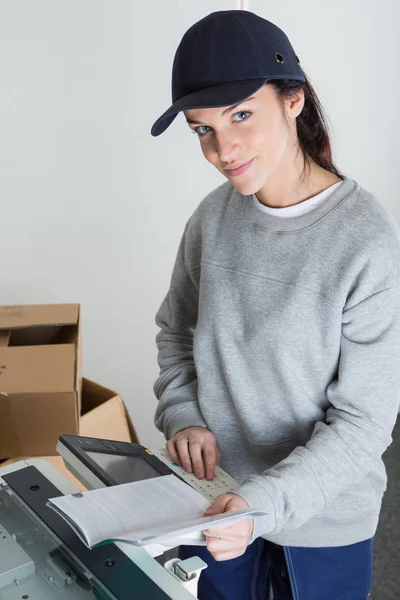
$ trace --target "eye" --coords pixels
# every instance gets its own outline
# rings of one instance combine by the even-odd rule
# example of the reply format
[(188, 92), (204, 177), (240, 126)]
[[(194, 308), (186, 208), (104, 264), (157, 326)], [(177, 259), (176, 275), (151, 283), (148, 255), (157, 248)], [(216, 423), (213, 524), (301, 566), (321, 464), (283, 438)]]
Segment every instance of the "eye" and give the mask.
[[(208, 132), (209, 131), (202, 132), (199, 130), (206, 128), (211, 129), (211, 127), (207, 126), (200, 126), (190, 130), (192, 134), (198, 134), (200, 138), (201, 137), (205, 136)], [(249, 115), (246, 117), (241, 119), (240, 120), (235, 122), (239, 122), (247, 120), (252, 113), (248, 111), (240, 111), (234, 114), (234, 118), (238, 115)]]
[(209, 132), (205, 131), (207, 132), (202, 132), (198, 131), (202, 128), (207, 127), (209, 126), (200, 126), (193, 129), (191, 129), (191, 133), (194, 134), (198, 134), (200, 137), (203, 136), (207, 133)]
[[(236, 115), (245, 114), (250, 115), (251, 113), (247, 111), (240, 111), (234, 114), (234, 118)], [(240, 121), (243, 121), (248, 119), (248, 117), (244, 118), (246, 119), (240, 119)]]

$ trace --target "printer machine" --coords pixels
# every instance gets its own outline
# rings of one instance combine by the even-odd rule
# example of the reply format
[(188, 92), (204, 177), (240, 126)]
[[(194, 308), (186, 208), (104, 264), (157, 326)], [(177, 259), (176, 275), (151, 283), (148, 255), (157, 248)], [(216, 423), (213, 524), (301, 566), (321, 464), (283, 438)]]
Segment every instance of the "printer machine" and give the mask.
[[(171, 543), (171, 547), (156, 545), (137, 547), (127, 543), (117, 542), (89, 550), (78, 538), (65, 521), (46, 506), (47, 499), (81, 491), (49, 462), (37, 457), (0, 467), (0, 600), (65, 600), (95, 598), (102, 600), (193, 600), (197, 595), (197, 584), (201, 570), (207, 566), (198, 556), (180, 562), (178, 558), (171, 559), (163, 565), (153, 557), (185, 541), (181, 539)], [(61, 455), (68, 470), (89, 490), (173, 473), (212, 501), (217, 495), (235, 489), (237, 482), (217, 466), (213, 481), (200, 480), (184, 471), (179, 465), (171, 462), (165, 449), (152, 451), (138, 444), (69, 435), (61, 435), (57, 445), (57, 452)]]

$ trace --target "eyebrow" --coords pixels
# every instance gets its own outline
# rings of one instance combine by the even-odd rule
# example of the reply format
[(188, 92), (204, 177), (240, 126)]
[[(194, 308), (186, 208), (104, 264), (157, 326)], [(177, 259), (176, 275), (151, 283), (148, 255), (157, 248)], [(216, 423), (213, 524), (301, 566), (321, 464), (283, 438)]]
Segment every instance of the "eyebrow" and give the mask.
[[(223, 116), (227, 113), (232, 111), (239, 106), (245, 102), (249, 101), (255, 98), (254, 96), (249, 98), (248, 98), (224, 110), (221, 114), (221, 116)], [(191, 120), (193, 119), (186, 118), (187, 123), (190, 124), (201, 124), (201, 121)]]

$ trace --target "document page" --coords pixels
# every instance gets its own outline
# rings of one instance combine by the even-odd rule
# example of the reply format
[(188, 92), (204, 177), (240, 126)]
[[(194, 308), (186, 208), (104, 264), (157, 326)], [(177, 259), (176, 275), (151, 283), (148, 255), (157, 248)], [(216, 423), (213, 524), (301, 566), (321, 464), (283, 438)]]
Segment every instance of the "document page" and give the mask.
[(173, 475), (167, 475), (150, 479), (49, 499), (47, 504), (68, 522), (80, 539), (90, 548), (102, 542), (117, 540), (128, 541), (136, 545), (144, 545), (150, 543), (160, 543), (164, 540), (191, 532), (204, 530), (209, 526), (231, 521), (241, 518), (249, 518), (266, 512), (249, 509), (205, 517), (201, 515), (210, 503), (201, 494)]

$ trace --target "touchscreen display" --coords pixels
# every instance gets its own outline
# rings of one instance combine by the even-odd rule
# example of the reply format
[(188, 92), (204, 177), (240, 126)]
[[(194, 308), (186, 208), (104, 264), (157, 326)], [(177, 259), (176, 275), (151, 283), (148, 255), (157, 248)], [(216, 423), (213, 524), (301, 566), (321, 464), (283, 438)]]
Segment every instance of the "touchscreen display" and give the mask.
[(162, 475), (140, 456), (121, 456), (103, 453), (93, 452), (87, 452), (87, 455), (118, 483), (128, 483), (134, 481), (138, 481), (160, 476)]

